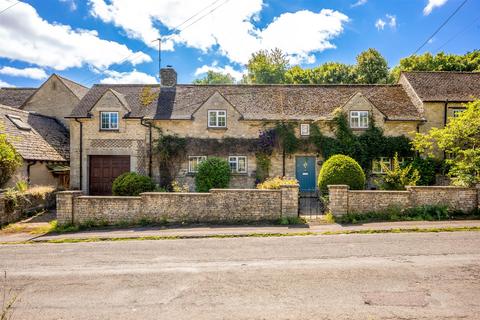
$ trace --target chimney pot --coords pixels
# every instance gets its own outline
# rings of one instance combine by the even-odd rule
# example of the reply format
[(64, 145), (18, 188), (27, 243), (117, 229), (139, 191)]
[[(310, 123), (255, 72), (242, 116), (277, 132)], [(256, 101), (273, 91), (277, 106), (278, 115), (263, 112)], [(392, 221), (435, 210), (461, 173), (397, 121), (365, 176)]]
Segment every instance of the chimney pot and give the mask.
[(161, 68), (160, 73), (160, 78), (161, 86), (164, 87), (172, 87), (176, 86), (177, 82), (177, 74), (175, 70), (172, 66), (169, 65), (168, 64), (166, 68)]

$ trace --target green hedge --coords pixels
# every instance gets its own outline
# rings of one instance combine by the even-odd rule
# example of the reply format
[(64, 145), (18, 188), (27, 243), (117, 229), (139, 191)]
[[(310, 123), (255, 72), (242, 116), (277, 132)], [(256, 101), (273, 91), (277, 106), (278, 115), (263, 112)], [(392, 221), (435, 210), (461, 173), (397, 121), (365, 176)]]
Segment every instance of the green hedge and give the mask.
[(207, 192), (213, 188), (228, 188), (231, 174), (230, 167), (227, 161), (223, 159), (215, 157), (211, 157), (201, 163), (200, 163), (198, 167), (198, 171), (195, 176), (196, 192)]
[(360, 190), (364, 188), (366, 179), (363, 171), (359, 164), (353, 158), (343, 155), (334, 155), (327, 160), (323, 165), (320, 171), (318, 179), (318, 184), (319, 190), (323, 193), (328, 193), (327, 185), (334, 185), (341, 184), (348, 185), (353, 190)]
[(156, 187), (155, 184), (150, 177), (146, 176), (140, 175), (134, 172), (129, 172), (121, 175), (114, 180), (112, 187), (112, 191), (113, 195), (120, 196), (137, 196), (143, 192), (148, 192), (155, 191)]

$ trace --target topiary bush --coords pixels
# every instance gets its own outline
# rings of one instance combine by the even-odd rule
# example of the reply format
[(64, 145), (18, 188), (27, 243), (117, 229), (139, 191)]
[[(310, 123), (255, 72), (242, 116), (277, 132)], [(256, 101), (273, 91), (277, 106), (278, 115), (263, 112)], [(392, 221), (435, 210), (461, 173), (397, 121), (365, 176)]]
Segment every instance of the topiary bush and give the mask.
[(359, 190), (364, 188), (366, 178), (362, 169), (358, 163), (350, 157), (343, 155), (334, 155), (327, 160), (323, 165), (318, 176), (318, 184), (319, 190), (323, 193), (328, 193), (327, 185), (343, 184), (348, 185), (350, 189)]
[(211, 157), (201, 163), (198, 167), (198, 171), (195, 176), (196, 192), (207, 192), (213, 188), (227, 188), (229, 184), (231, 172), (230, 167), (227, 161), (223, 159), (215, 157)]
[(117, 177), (114, 181), (112, 187), (112, 191), (113, 195), (120, 196), (137, 196), (143, 192), (150, 192), (155, 190), (156, 188), (155, 184), (150, 177), (146, 176), (140, 175), (134, 172), (127, 172)]

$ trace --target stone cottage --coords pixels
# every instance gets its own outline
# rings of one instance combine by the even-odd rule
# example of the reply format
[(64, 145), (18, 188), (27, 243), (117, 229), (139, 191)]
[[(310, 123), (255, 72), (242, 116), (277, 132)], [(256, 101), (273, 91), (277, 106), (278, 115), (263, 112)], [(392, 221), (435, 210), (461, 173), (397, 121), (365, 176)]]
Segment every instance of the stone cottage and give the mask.
[[(292, 123), (299, 138), (309, 136), (311, 125), (316, 124), (324, 135), (329, 136), (333, 134), (329, 124), (332, 120), (334, 111), (339, 108), (347, 115), (349, 124), (356, 133), (367, 129), (371, 118), (389, 136), (405, 135), (410, 136), (416, 132), (424, 132), (434, 126), (444, 126), (448, 117), (457, 115), (462, 102), (470, 101), (475, 96), (480, 96), (479, 73), (403, 73), (398, 84), (392, 85), (189, 85), (177, 84), (175, 70), (169, 67), (161, 70), (161, 85), (113, 85), (103, 84), (93, 86), (70, 115), (70, 141), (71, 187), (92, 194), (110, 194), (113, 179), (123, 172), (132, 171), (151, 176), (158, 182), (160, 173), (153, 142), (158, 138), (160, 128), (164, 134), (173, 134), (187, 138), (186, 154), (178, 161), (176, 179), (193, 187), (194, 177), (198, 164), (209, 156), (219, 156), (225, 158), (230, 164), (232, 171), (231, 188), (253, 188), (257, 169), (255, 153), (250, 146), (252, 140), (258, 139), (260, 132), (279, 121)], [(299, 152), (285, 158), (274, 152), (271, 159), (270, 176), (287, 175), (299, 179), (301, 191), (315, 191), (315, 180), (323, 159), (315, 153)]]
[(22, 157), (24, 161), (22, 166), (7, 183), (6, 187), (10, 187), (21, 181), (26, 181), (31, 185), (51, 185), (59, 187), (69, 188), (69, 126), (65, 116), (69, 115), (87, 92), (88, 88), (53, 73), (39, 88), (0, 88), (0, 133), (6, 133), (8, 140)]

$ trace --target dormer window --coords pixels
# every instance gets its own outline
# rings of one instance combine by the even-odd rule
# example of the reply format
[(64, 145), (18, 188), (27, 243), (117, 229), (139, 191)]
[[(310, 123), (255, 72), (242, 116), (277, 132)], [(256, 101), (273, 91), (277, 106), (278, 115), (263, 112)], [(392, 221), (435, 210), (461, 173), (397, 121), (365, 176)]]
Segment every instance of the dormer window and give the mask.
[(119, 126), (118, 125), (118, 112), (101, 112), (100, 114), (101, 122), (100, 129), (103, 130), (118, 130)]
[(351, 111), (350, 114), (350, 127), (354, 129), (367, 129), (369, 124), (369, 112), (367, 111)]
[(208, 127), (213, 128), (226, 128), (226, 111), (224, 110), (208, 110)]

